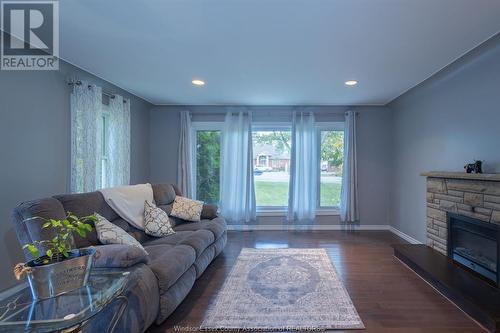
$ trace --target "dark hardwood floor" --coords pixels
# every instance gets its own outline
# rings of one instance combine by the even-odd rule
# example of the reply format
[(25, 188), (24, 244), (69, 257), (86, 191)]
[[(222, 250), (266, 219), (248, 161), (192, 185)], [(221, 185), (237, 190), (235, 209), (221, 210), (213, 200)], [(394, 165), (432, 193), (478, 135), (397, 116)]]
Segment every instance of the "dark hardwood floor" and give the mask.
[(212, 263), (197, 281), (189, 295), (170, 317), (160, 326), (152, 326), (147, 333), (194, 331), (201, 323), (208, 308), (222, 286), (242, 248), (264, 248), (279, 247), (302, 248), (326, 248), (357, 310), (367, 329), (358, 332), (371, 332), (446, 333), (485, 332), (482, 328), (394, 257), (391, 244), (406, 242), (388, 231), (357, 231), (353, 232), (341, 231), (290, 232), (282, 231), (253, 231), (251, 232), (229, 232), (227, 247)]

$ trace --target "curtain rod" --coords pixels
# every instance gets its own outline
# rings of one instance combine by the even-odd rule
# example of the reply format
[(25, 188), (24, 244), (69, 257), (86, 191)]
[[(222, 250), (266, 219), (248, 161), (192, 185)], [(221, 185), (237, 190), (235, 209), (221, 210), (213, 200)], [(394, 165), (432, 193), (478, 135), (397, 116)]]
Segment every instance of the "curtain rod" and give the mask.
[[(199, 112), (187, 110), (185, 111), (189, 111), (191, 115), (204, 116), (202, 115), (211, 116), (218, 116), (227, 114), (229, 112), (235, 113), (239, 113), (240, 111), (231, 111), (209, 112)], [(339, 115), (343, 116), (346, 112), (339, 113), (341, 112), (329, 113), (325, 112), (321, 112), (315, 115)], [(273, 112), (265, 111), (252, 110), (253, 115), (260, 113), (267, 113), (268, 115), (273, 114)], [(292, 111), (287, 111), (286, 117), (287, 116), (291, 116)], [(354, 115), (359, 116), (359, 112), (356, 111)], [(309, 114), (310, 111), (305, 112)], [(246, 111), (241, 111), (243, 112), (248, 112)], [(315, 113), (314, 111), (311, 113)]]
[[(74, 85), (78, 85), (78, 86), (82, 85), (82, 81), (78, 80), (74, 80), (76, 81), (68, 81), (68, 85), (72, 86)], [(115, 98), (115, 94), (102, 90), (102, 94), (109, 97), (109, 98), (113, 99)], [(123, 99), (123, 103), (125, 103), (127, 102), (126, 99)], [(88, 85), (89, 90), (92, 86), (93, 85)]]

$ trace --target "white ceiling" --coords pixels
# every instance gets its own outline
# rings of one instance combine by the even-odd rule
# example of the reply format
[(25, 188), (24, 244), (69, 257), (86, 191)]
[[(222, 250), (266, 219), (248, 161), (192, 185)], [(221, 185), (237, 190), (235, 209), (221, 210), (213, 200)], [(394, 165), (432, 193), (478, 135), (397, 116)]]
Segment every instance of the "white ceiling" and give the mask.
[[(61, 18), (61, 57), (70, 62), (156, 104), (294, 105), (348, 105), (385, 104), (417, 84), (500, 31), (500, 1), (496, 0), (177, 0), (65, 0), (60, 2)], [(190, 83), (194, 77), (207, 81), (205, 87), (195, 87)], [(343, 82), (350, 79), (359, 80), (358, 86), (349, 89)]]

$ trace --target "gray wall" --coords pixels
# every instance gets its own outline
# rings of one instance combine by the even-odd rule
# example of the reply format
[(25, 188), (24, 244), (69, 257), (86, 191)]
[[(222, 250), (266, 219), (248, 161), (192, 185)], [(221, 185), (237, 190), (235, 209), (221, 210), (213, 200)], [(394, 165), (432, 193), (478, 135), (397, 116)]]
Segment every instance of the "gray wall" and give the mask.
[(463, 165), (475, 159), (485, 160), (485, 172), (500, 172), (500, 34), (422, 84), (408, 92), (389, 104), (394, 113), (394, 199), (392, 224), (397, 228), (422, 242), (426, 242), (425, 211), (425, 178), (420, 176), (420, 172), (441, 170), (452, 171), (463, 171)]
[(10, 224), (10, 214), (13, 208), (23, 201), (63, 193), (69, 191), (70, 167), (70, 88), (66, 82), (67, 78), (74, 76), (80, 79), (89, 80), (101, 86), (105, 90), (131, 98), (131, 181), (135, 183), (149, 181), (149, 111), (152, 105), (116, 87), (70, 65), (62, 62), (60, 71), (0, 71), (0, 153), (1, 157), (0, 172), (0, 271), (0, 289), (4, 289), (15, 282), (12, 272), (13, 265), (24, 260), (15, 233)]
[[(356, 107), (350, 108), (359, 112), (358, 125), (358, 142), (360, 219), (362, 225), (389, 225), (390, 207), (391, 173), (389, 168), (391, 164), (392, 126), (392, 111), (385, 107)], [(190, 110), (194, 115), (194, 119), (209, 120), (215, 116), (211, 114), (223, 112), (226, 108), (219, 106), (165, 106), (154, 108), (151, 112), (150, 122), (151, 134), (150, 140), (151, 144), (151, 167), (150, 176), (152, 182), (164, 182), (175, 183), (177, 174), (179, 126), (179, 110)], [(282, 107), (244, 107), (253, 111), (255, 121), (264, 120), (271, 121), (285, 119), (289, 119), (291, 107), (284, 106)], [(315, 112), (318, 120), (342, 120), (346, 107), (318, 107), (301, 108)], [(338, 216), (322, 216), (318, 218), (317, 224), (339, 224)], [(283, 218), (259, 218), (257, 224), (282, 224)]]

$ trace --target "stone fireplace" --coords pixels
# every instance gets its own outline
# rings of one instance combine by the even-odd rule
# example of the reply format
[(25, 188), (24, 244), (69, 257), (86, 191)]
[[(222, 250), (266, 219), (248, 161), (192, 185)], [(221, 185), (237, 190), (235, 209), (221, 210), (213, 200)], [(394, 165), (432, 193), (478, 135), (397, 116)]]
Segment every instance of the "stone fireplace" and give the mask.
[(393, 244), (394, 255), (470, 316), (480, 323), (491, 332), (500, 332), (500, 174), (468, 174), (461, 172), (428, 172), (421, 174), (427, 177), (426, 205), (427, 227), (427, 246), (423, 244)]
[(500, 224), (500, 174), (468, 174), (461, 172), (428, 172), (421, 174), (427, 177), (427, 245), (440, 252), (445, 255), (448, 255), (448, 213), (456, 214), (489, 223)]

